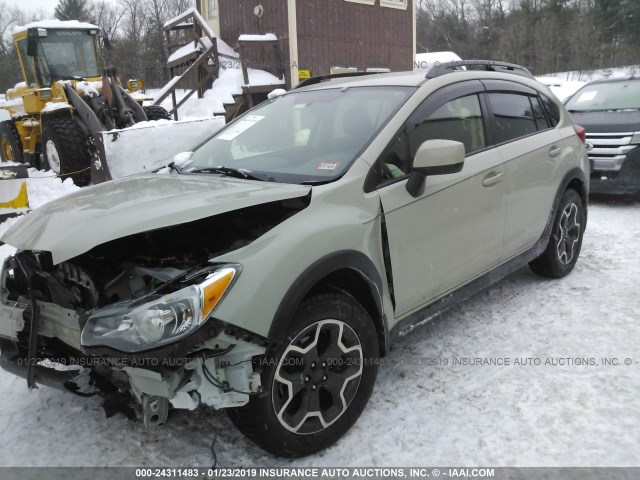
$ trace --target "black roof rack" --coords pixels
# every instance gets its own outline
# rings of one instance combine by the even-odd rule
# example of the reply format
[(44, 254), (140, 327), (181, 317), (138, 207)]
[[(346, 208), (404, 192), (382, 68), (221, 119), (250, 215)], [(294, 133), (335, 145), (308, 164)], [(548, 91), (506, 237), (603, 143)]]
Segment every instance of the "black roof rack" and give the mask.
[(325, 75), (315, 76), (302, 81), (294, 89), (310, 86), (335, 79), (342, 78), (356, 77), (368, 75), (378, 74), (384, 72), (346, 72), (344, 73), (331, 74)]
[(462, 60), (436, 64), (427, 72), (426, 77), (428, 79), (435, 78), (456, 71), (461, 71), (461, 67), (481, 67), (482, 70), (506, 73), (512, 73), (530, 78), (534, 78), (530, 71), (524, 67), (520, 65), (497, 61), (487, 60)]

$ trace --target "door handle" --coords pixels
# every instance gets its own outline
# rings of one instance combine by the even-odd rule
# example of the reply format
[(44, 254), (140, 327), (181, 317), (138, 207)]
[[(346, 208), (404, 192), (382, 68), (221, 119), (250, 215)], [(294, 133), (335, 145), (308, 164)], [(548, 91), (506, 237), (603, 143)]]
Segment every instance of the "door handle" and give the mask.
[(551, 157), (555, 157), (560, 154), (561, 150), (560, 147), (554, 146), (552, 146), (549, 151), (549, 156)]
[(498, 173), (492, 172), (483, 179), (482, 184), (484, 186), (491, 186), (501, 181), (503, 176), (503, 173)]

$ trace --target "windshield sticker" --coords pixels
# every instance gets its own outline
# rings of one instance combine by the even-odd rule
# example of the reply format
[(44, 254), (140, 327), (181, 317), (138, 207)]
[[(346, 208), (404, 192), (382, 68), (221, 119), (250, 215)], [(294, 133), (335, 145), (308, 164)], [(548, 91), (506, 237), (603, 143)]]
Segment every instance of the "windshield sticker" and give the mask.
[(216, 139), (222, 140), (226, 140), (231, 141), (263, 119), (265, 118), (264, 116), (250, 115), (235, 124), (226, 130), (220, 135)]
[(576, 103), (583, 103), (591, 101), (595, 98), (598, 92), (596, 91), (589, 91), (581, 94)]
[(317, 170), (322, 171), (334, 171), (338, 168), (339, 164), (340, 163), (332, 163), (322, 162), (317, 168)]

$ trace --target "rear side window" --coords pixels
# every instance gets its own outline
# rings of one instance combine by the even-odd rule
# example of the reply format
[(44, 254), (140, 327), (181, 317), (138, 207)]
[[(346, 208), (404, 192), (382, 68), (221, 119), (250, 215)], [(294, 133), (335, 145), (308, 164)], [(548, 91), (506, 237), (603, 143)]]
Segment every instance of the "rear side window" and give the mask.
[(489, 93), (487, 97), (493, 112), (493, 120), (496, 143), (502, 143), (535, 133), (537, 128), (532, 106), (528, 96), (524, 95), (501, 93)]
[(531, 102), (536, 123), (538, 130), (544, 130), (549, 128), (553, 125), (550, 125), (548, 120), (544, 112), (544, 109), (538, 97), (530, 97)]
[(546, 110), (547, 115), (552, 127), (557, 126), (560, 121), (560, 111), (557, 105), (550, 99), (546, 95), (541, 95), (540, 97), (544, 106), (545, 112)]

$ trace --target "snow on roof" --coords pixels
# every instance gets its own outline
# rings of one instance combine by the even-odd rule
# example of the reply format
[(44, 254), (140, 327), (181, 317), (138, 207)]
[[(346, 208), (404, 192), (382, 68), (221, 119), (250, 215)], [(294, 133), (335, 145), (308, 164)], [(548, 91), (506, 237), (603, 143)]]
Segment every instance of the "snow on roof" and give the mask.
[(82, 29), (80, 30), (94, 29), (99, 30), (99, 27), (93, 24), (84, 22), (76, 21), (78, 20), (63, 21), (53, 19), (47, 20), (33, 22), (23, 26), (17, 26), (13, 28), (13, 35), (26, 31), (30, 28), (63, 29)]
[(277, 36), (276, 35), (272, 33), (267, 33), (269, 34), (261, 35), (243, 34), (239, 36), (238, 41), (251, 41), (255, 42), (264, 41), (272, 41), (277, 40)]

